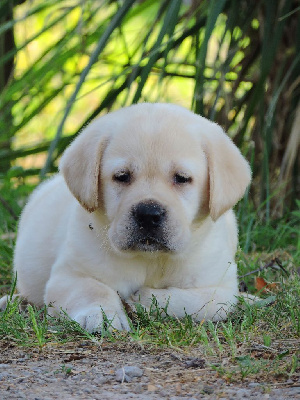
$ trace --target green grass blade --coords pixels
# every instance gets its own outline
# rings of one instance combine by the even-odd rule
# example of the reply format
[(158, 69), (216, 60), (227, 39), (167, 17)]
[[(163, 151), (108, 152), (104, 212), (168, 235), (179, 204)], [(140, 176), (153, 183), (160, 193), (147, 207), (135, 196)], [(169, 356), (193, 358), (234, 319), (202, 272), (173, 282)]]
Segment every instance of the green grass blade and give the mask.
[(222, 11), (227, 0), (212, 0), (209, 2), (209, 6), (207, 10), (207, 17), (205, 29), (204, 38), (200, 48), (196, 62), (195, 86), (193, 99), (194, 105), (194, 111), (199, 114), (204, 115), (203, 99), (204, 97), (204, 73), (206, 64), (205, 60), (206, 60), (207, 51), (209, 39), (210, 39), (217, 19), (219, 15)]
[(56, 135), (50, 146), (48, 153), (47, 159), (45, 164), (41, 171), (41, 177), (43, 178), (48, 171), (51, 164), (53, 154), (56, 147), (57, 143), (60, 138), (62, 134), (64, 125), (67, 118), (73, 106), (76, 99), (78, 93), (90, 70), (92, 66), (96, 61), (103, 50), (110, 36), (116, 28), (117, 28), (128, 11), (132, 6), (136, 0), (126, 0), (124, 3), (116, 13), (112, 19), (110, 23), (104, 32), (99, 41), (96, 48), (92, 54), (89, 60), (88, 64), (84, 69), (82, 73), (74, 91), (67, 104), (65, 112), (63, 117), (57, 130)]
[(167, 34), (171, 37), (178, 21), (178, 17), (180, 9), (181, 4), (181, 0), (175, 0), (170, 3), (162, 27), (159, 33), (156, 41), (151, 51), (151, 55), (148, 62), (141, 75), (139, 84), (133, 99), (133, 103), (137, 103), (140, 98), (147, 79), (152, 68), (154, 64), (158, 59), (159, 51), (161, 48), (162, 43), (165, 36)]

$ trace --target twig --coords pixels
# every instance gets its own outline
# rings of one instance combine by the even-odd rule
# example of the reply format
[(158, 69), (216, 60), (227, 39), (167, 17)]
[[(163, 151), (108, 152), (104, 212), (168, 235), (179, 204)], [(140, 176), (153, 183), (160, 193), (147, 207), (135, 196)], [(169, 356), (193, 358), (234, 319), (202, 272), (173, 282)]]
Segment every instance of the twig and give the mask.
[(240, 279), (241, 279), (252, 274), (254, 274), (268, 268), (272, 268), (277, 270), (280, 268), (287, 276), (288, 274), (288, 273), (284, 267), (282, 265), (281, 261), (276, 257), (273, 259), (268, 263), (263, 266), (256, 269), (238, 277)]

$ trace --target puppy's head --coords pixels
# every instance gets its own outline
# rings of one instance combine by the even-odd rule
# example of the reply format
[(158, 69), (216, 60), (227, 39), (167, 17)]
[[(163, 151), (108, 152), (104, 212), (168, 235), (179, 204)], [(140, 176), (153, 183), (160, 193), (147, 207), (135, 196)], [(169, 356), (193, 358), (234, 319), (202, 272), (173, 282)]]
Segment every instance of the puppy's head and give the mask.
[(60, 167), (70, 190), (84, 208), (91, 212), (96, 211), (104, 214), (107, 220), (109, 240), (113, 249), (119, 252), (172, 252), (179, 253), (184, 250), (190, 238), (194, 223), (209, 214), (214, 221), (234, 205), (243, 195), (251, 177), (249, 166), (237, 148), (225, 134), (219, 126), (178, 106), (167, 104), (150, 104), (144, 103), (116, 111), (96, 120), (85, 129), (66, 151), (62, 158)]

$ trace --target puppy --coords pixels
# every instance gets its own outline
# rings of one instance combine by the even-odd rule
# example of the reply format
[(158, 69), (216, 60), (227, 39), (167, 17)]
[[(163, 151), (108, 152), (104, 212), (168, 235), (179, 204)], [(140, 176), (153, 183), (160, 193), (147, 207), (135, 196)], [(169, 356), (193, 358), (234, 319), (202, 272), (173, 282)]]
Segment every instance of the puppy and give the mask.
[(154, 295), (160, 307), (168, 306), (168, 314), (180, 318), (189, 313), (198, 321), (205, 319), (220, 320), (225, 318), (230, 307), (235, 304), (238, 291), (235, 257), (238, 233), (234, 214), (231, 208), (243, 195), (251, 179), (250, 167), (237, 148), (218, 125), (179, 106), (168, 104), (149, 104), (145, 103), (114, 111), (92, 122), (74, 141), (65, 152), (60, 163), (60, 174), (42, 184), (32, 195), (21, 217), (14, 259), (14, 269), (17, 274), (17, 286), (19, 294), (35, 305), (52, 304), (48, 311), (55, 315), (63, 310), (89, 332), (101, 330), (104, 313), (117, 330), (129, 330), (128, 319), (122, 305), (121, 299), (132, 305), (140, 302), (146, 309), (150, 307)]

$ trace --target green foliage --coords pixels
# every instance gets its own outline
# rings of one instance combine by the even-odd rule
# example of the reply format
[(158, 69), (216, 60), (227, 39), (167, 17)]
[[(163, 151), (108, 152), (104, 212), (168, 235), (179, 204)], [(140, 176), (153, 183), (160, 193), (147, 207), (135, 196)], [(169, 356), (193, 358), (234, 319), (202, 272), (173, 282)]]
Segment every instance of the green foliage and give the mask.
[[(9, 37), (14, 29), (16, 45), (6, 40), (9, 46), (0, 51), (0, 171), (6, 172), (10, 166), (22, 165), (18, 176), (38, 175), (56, 171), (59, 157), (69, 143), (91, 119), (111, 109), (141, 101), (169, 101), (181, 104), (221, 124), (244, 152), (252, 161), (254, 180), (249, 199), (267, 220), (273, 215), (282, 215), (285, 207), (290, 207), (297, 195), (297, 180), (299, 175), (297, 128), (300, 116), (298, 75), (300, 69), (299, 10), (293, 1), (241, 1), (233, 0), (211, 1), (205, 0), (188, 2), (163, 0), (85, 1), (52, 0), (16, 2), (5, 0), (1, 4), (4, 11), (0, 20), (0, 42)], [(275, 197), (270, 196), (275, 187), (280, 189)], [(14, 59), (16, 63), (14, 75), (11, 66)]]
[(20, 346), (37, 346), (41, 352), (47, 343), (56, 342), (64, 343), (80, 339), (93, 339), (90, 334), (82, 329), (76, 322), (66, 318), (56, 318), (49, 316), (47, 308), (38, 309), (30, 305), (25, 308), (21, 303), (20, 299), (16, 298), (8, 302), (8, 306), (4, 312), (0, 312), (0, 336), (2, 341), (8, 341), (13, 344)]
[(296, 199), (295, 210), (291, 212), (286, 212), (284, 216), (266, 220), (260, 213), (261, 209), (254, 209), (252, 204), (243, 205), (243, 199), (237, 207), (237, 217), (240, 229), (239, 236), (240, 245), (244, 252), (249, 252), (254, 250), (271, 252), (279, 248), (286, 249), (292, 249), (295, 258), (300, 261), (300, 201)]

